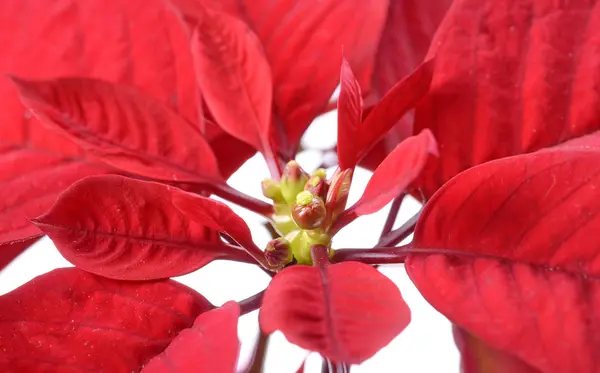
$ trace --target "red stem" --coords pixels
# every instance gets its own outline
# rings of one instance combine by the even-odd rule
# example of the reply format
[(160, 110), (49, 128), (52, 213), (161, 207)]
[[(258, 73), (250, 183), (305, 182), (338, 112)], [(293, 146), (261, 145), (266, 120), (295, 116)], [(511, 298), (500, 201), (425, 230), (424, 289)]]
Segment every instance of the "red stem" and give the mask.
[(332, 237), (336, 234), (347, 225), (353, 222), (359, 216), (353, 211), (355, 210), (351, 207), (341, 213), (335, 221), (331, 227), (328, 232)]
[(240, 307), (241, 315), (244, 315), (260, 308), (265, 291), (265, 290), (260, 292), (239, 302), (238, 303)]
[(380, 239), (376, 246), (392, 246), (396, 245), (407, 237), (412, 234), (420, 216), (421, 212), (420, 211), (403, 224), (403, 225), (397, 229), (388, 233)]
[(202, 187), (209, 192), (225, 199), (229, 201), (263, 216), (268, 217), (273, 213), (273, 206), (270, 204), (250, 196), (232, 187), (225, 183), (217, 183), (213, 184), (202, 184)]
[(391, 231), (398, 215), (399, 210), (403, 201), (405, 194), (403, 194), (394, 199), (392, 204), (385, 223), (380, 236), (380, 240)]
[(322, 268), (330, 264), (328, 248), (323, 245), (314, 245), (310, 247), (310, 249), (312, 258), (314, 266)]
[(466, 256), (471, 257), (497, 259), (497, 257), (481, 255), (481, 254), (446, 249), (424, 248), (415, 248), (410, 244), (398, 247), (378, 247), (370, 249), (340, 249), (336, 250), (333, 260), (334, 263), (349, 261), (357, 261), (366, 264), (393, 264), (404, 263), (405, 258), (409, 255), (418, 254), (422, 254), (431, 255), (435, 254), (444, 255), (451, 255), (464, 257)]

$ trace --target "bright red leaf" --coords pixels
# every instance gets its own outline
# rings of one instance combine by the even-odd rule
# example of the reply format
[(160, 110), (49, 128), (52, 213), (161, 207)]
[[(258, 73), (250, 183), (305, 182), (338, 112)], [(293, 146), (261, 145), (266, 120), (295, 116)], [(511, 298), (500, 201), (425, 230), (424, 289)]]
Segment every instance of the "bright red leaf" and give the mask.
[(243, 219), (232, 211), (230, 207), (221, 202), (212, 199), (189, 193), (173, 188), (172, 191), (172, 201), (175, 207), (182, 211), (187, 218), (198, 223), (219, 231), (228, 235), (252, 255), (258, 253), (263, 253), (253, 241), (251, 233), (249, 228)]
[(430, 255), (417, 254), (407, 257), (406, 267), (413, 282), (429, 302), (452, 321), (493, 348), (512, 354), (538, 370), (548, 373), (597, 372), (600, 346), (600, 290), (597, 279), (600, 274), (600, 178), (600, 132), (587, 138), (531, 154), (506, 158), (478, 166), (459, 174), (438, 191), (425, 207), (415, 232), (414, 247), (433, 251)]
[(203, 9), (192, 37), (192, 52), (194, 56), (197, 78), (203, 97), (216, 121), (227, 132), (262, 151), (270, 149), (269, 138), (272, 104), (272, 81), (270, 68), (264, 55), (260, 41), (244, 22), (224, 13)]
[(18, 88), (25, 105), (31, 108), (49, 126), (63, 133), (91, 153), (99, 157), (102, 161), (131, 173), (162, 180), (191, 181), (221, 180), (216, 160), (210, 147), (197, 128), (150, 97), (144, 95), (132, 88), (113, 84), (98, 80), (79, 78), (65, 78), (48, 81), (29, 81), (13, 78)]
[(196, 373), (200, 371), (214, 373), (232, 373), (236, 370), (239, 348), (237, 329), (240, 312), (239, 304), (232, 302), (227, 302), (220, 308), (203, 313), (196, 319), (193, 326), (180, 332), (165, 351), (150, 361), (141, 372), (144, 373)]
[(539, 373), (541, 372), (528, 366), (518, 359), (510, 355), (492, 348), (477, 338), (457, 327), (453, 327), (454, 338), (461, 355), (461, 373)]
[(349, 168), (354, 168), (358, 151), (357, 146), (359, 141), (358, 134), (359, 128), (362, 121), (362, 113), (363, 103), (361, 90), (358, 82), (355, 78), (351, 68), (345, 58), (342, 62), (340, 77), (340, 92), (338, 100), (338, 115), (337, 150), (339, 166), (342, 171)]
[(44, 233), (48, 234), (62, 255), (77, 267), (90, 272), (110, 278), (128, 280), (144, 280), (166, 278), (182, 275), (196, 270), (216, 259), (245, 257), (245, 252), (224, 246), (217, 232), (186, 218), (171, 202), (171, 190), (166, 185), (150, 182), (145, 182), (114, 175), (90, 177), (77, 182), (63, 193), (49, 211), (33, 221)]
[(137, 372), (153, 357), (164, 350), (180, 331), (192, 325), (197, 315), (213, 307), (206, 299), (192, 289), (170, 280), (150, 282), (125, 282), (110, 280), (73, 268), (55, 270), (36, 278), (19, 288), (0, 297), (0, 369), (5, 372), (83, 372), (94, 371), (117, 372)]
[(373, 213), (379, 210), (401, 194), (420, 174), (431, 157), (438, 155), (437, 143), (430, 131), (424, 130), (419, 134), (409, 138), (400, 143), (377, 168), (371, 177), (360, 199), (349, 209), (359, 216)]
[(345, 262), (320, 268), (300, 265), (287, 268), (275, 276), (266, 291), (259, 316), (261, 328), (267, 334), (280, 329), (289, 341), (303, 348), (318, 352), (325, 357), (337, 362), (357, 364), (369, 358), (386, 345), (406, 327), (410, 320), (410, 311), (395, 284), (371, 266), (355, 262)]
[(366, 83), (371, 76), (373, 59), (385, 20), (388, 0), (375, 0), (371, 1), (353, 0), (298, 1), (294, 0), (270, 1), (243, 0), (237, 1), (207, 0), (196, 1), (182, 0), (171, 0), (190, 19), (201, 19), (202, 12), (200, 4), (224, 11), (244, 19), (261, 41), (268, 61), (271, 67), (274, 87), (273, 95), (276, 117), (280, 122), (287, 141), (287, 147), (274, 149), (291, 157), (301, 136), (314, 118), (325, 110), (338, 82), (342, 51), (359, 78)]
[(600, 129), (600, 92), (598, 88), (600, 77), (600, 29), (596, 26), (600, 20), (600, 2), (581, 0), (565, 2), (546, 0), (499, 1), (493, 0), (457, 0), (452, 4), (433, 41), (429, 55), (436, 55), (436, 65), (431, 92), (417, 109), (414, 130), (431, 129), (440, 145), (441, 155), (439, 166), (427, 170), (422, 184), (426, 195), (430, 197), (437, 188), (456, 174), (472, 166), (494, 159), (535, 150), (562, 142)]
[(0, 244), (0, 272), (18, 256), (24, 251), (32, 244), (39, 239), (35, 236), (34, 238), (16, 242), (5, 244)]

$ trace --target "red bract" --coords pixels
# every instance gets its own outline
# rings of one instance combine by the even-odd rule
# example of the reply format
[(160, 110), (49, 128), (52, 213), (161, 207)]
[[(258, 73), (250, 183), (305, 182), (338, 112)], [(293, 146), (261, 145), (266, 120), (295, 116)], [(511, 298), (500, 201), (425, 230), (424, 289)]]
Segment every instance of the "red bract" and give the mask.
[(532, 151), (559, 143), (600, 129), (598, 82), (600, 75), (600, 61), (597, 50), (600, 41), (600, 28), (594, 27), (600, 19), (600, 5), (595, 1), (573, 1), (566, 3), (543, 0), (498, 1), (460, 0), (454, 2), (436, 35), (429, 54), (436, 56), (436, 66), (431, 91), (416, 111), (415, 130), (430, 128), (440, 144), (441, 156), (439, 165), (430, 169), (424, 178), (422, 187), (427, 197), (454, 175), (472, 166), (497, 158)]
[(260, 323), (264, 332), (271, 333), (276, 330), (281, 330), (289, 341), (309, 350), (316, 351), (336, 362), (356, 364), (368, 359), (376, 352), (390, 342), (410, 322), (410, 312), (395, 284), (372, 267), (361, 263), (349, 262), (327, 266), (314, 267), (298, 266), (286, 269), (276, 276), (270, 285), (265, 295), (260, 313)]
[(237, 338), (237, 325), (240, 312), (239, 306), (234, 302), (228, 302), (220, 308), (201, 314), (195, 321), (192, 327), (184, 330), (174, 339), (164, 352), (157, 356), (148, 363), (141, 373), (161, 373), (165, 372), (176, 373), (195, 373), (200, 370), (213, 373), (228, 373), (235, 372), (239, 348), (239, 342)]
[(453, 321), (494, 348), (510, 352), (542, 372), (597, 372), (597, 351), (600, 347), (597, 337), (600, 321), (595, 310), (600, 300), (595, 277), (599, 274), (598, 263), (600, 242), (596, 232), (600, 227), (598, 189), (600, 181), (600, 133), (585, 139), (584, 143), (567, 144), (530, 154), (507, 158), (476, 167), (461, 174), (445, 185), (426, 206), (415, 232), (415, 247), (435, 250), (431, 255), (411, 255), (407, 260), (407, 269), (416, 286), (431, 303)]
[(76, 183), (63, 193), (47, 213), (32, 221), (49, 236), (64, 257), (79, 268), (110, 278), (128, 280), (144, 280), (165, 278), (182, 275), (197, 270), (213, 260), (225, 258), (244, 260), (245, 253), (222, 242), (216, 231), (186, 219), (171, 202), (171, 191), (161, 184), (139, 181), (119, 176), (98, 176), (84, 179)]
[(197, 315), (214, 307), (207, 300), (191, 289), (172, 281), (138, 282), (120, 282), (103, 278), (72, 268), (55, 270), (39, 277), (14, 291), (0, 297), (0, 366), (4, 372), (71, 372), (94, 371), (125, 372), (137, 371), (154, 356), (163, 351), (179, 331), (192, 325)]

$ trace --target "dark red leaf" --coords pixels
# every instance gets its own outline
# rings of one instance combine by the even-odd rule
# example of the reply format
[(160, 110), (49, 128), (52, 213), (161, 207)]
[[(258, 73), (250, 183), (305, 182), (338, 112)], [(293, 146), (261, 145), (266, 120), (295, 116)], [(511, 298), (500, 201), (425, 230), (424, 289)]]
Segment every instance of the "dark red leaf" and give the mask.
[(414, 283), (428, 301), (452, 321), (493, 348), (512, 354), (538, 370), (549, 373), (597, 372), (600, 346), (600, 288), (597, 280), (600, 275), (600, 185), (600, 132), (585, 139), (530, 154), (506, 158), (475, 167), (458, 175), (437, 192), (425, 207), (415, 231), (414, 247), (433, 250), (433, 254), (414, 254), (407, 258), (406, 267)]
[(269, 138), (272, 104), (272, 83), (271, 72), (259, 40), (244, 22), (224, 13), (203, 9), (192, 38), (192, 51), (194, 56), (197, 78), (203, 97), (216, 121), (227, 132), (260, 150), (270, 149)]
[(190, 19), (200, 19), (202, 13), (199, 7), (200, 3), (244, 19), (257, 35), (261, 42), (272, 71), (276, 119), (280, 120), (288, 147), (280, 150), (290, 156), (303, 133), (316, 116), (323, 112), (338, 82), (342, 52), (357, 73), (359, 81), (367, 83), (371, 76), (373, 59), (385, 20), (388, 0), (361, 1), (353, 0), (298, 1), (294, 0), (270, 1), (241, 0), (237, 1), (203, 0), (196, 2), (185, 0), (172, 0)]
[(180, 332), (165, 351), (150, 361), (141, 373), (195, 373), (199, 372), (222, 373), (231, 373), (235, 372), (238, 357), (239, 345), (237, 330), (240, 309), (238, 304), (234, 302), (227, 302), (220, 308), (203, 313), (196, 319), (193, 326)]
[(354, 168), (358, 151), (357, 146), (359, 141), (358, 136), (359, 127), (362, 121), (362, 111), (363, 103), (361, 90), (358, 82), (355, 78), (351, 68), (347, 61), (343, 58), (340, 76), (340, 92), (338, 100), (338, 115), (337, 150), (339, 166), (342, 171), (349, 168)]
[(386, 23), (378, 47), (372, 80), (373, 93), (380, 98), (399, 81), (405, 77), (422, 62), (430, 46), (431, 40), (438, 26), (452, 1), (448, 0), (391, 0), (389, 4)]
[(227, 234), (235, 241), (245, 249), (252, 254), (257, 252), (262, 253), (262, 251), (254, 244), (250, 230), (244, 220), (232, 211), (230, 207), (221, 202), (212, 199), (189, 193), (173, 188), (172, 191), (172, 201), (175, 207), (182, 211), (187, 218), (198, 223)]
[(148, 282), (125, 282), (110, 280), (73, 268), (55, 270), (36, 278), (12, 292), (0, 297), (0, 369), (5, 372), (27, 373), (32, 372), (139, 372), (150, 359), (164, 350), (180, 331), (192, 325), (197, 315), (213, 307), (206, 299), (193, 290), (171, 280)]
[(379, 210), (401, 194), (420, 174), (430, 157), (438, 155), (437, 143), (429, 130), (424, 130), (420, 134), (408, 138), (399, 144), (386, 158), (375, 171), (371, 177), (360, 199), (350, 209), (360, 216), (373, 213)]
[[(371, 109), (369, 114), (365, 119), (360, 128), (357, 138), (358, 143), (357, 160), (361, 160), (384, 136), (388, 135), (387, 141), (392, 143), (394, 147), (406, 138), (412, 134), (412, 123), (405, 121), (399, 122), (407, 112), (415, 106), (427, 93), (431, 82), (433, 71), (433, 60), (428, 60), (423, 63), (410, 75), (393, 86), (379, 102)], [(394, 128), (394, 133), (388, 134)]]
[(25, 240), (42, 235), (41, 231), (26, 219), (32, 218), (46, 211), (54, 202), (59, 194), (72, 183), (85, 176), (107, 172), (102, 168), (88, 163), (79, 158), (67, 158), (52, 152), (16, 145), (10, 146), (0, 146), (0, 197), (0, 243), (6, 243)]
[(355, 262), (345, 262), (320, 268), (300, 265), (287, 268), (275, 276), (266, 291), (259, 316), (261, 328), (267, 334), (280, 329), (289, 341), (303, 348), (318, 352), (325, 357), (337, 362), (356, 364), (369, 358), (386, 345), (406, 327), (410, 320), (410, 312), (395, 284), (371, 266)]
[(114, 175), (85, 178), (67, 189), (48, 212), (33, 221), (44, 233), (48, 234), (62, 255), (77, 267), (108, 278), (128, 280), (142, 280), (166, 278), (182, 275), (196, 270), (216, 259), (243, 256), (243, 252), (224, 245), (217, 232), (187, 219), (171, 202), (171, 190), (163, 184), (136, 180)]
[(515, 357), (498, 350), (492, 348), (482, 341), (459, 328), (455, 326), (453, 329), (454, 338), (461, 355), (461, 373), (539, 373), (541, 372), (528, 366)]
[(150, 97), (144, 95), (130, 87), (113, 84), (98, 80), (81, 78), (65, 78), (48, 81), (29, 81), (13, 78), (18, 88), (24, 103), (43, 119), (48, 126), (61, 132), (103, 161), (131, 173), (162, 180), (191, 181), (221, 180), (216, 160), (210, 147), (197, 128)]
[(600, 91), (597, 84), (600, 79), (600, 59), (597, 54), (600, 43), (600, 2), (579, 0), (566, 2), (545, 0), (506, 1), (484, 0), (459, 0), (454, 2), (440, 26), (429, 53), (437, 57), (431, 92), (417, 109), (414, 130), (431, 129), (440, 145), (441, 157), (438, 167), (426, 170), (423, 185), (426, 196), (430, 197), (437, 188), (456, 174), (472, 166), (494, 159), (535, 150), (562, 142), (600, 129)]

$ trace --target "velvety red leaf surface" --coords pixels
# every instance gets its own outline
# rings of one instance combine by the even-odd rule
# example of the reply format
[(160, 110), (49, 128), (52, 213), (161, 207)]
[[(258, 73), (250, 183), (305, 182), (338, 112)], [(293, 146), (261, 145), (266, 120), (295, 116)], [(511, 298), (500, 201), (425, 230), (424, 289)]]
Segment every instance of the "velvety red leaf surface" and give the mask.
[(240, 312), (239, 304), (233, 302), (227, 302), (220, 308), (203, 313), (196, 319), (193, 326), (180, 332), (165, 351), (150, 361), (143, 369), (142, 373), (195, 373), (199, 372), (222, 373), (231, 373), (235, 372), (238, 358), (239, 344), (237, 329)]
[(279, 121), (287, 140), (287, 144), (281, 144), (279, 150), (291, 156), (302, 134), (315, 117), (323, 112), (338, 83), (339, 69), (343, 54), (355, 71), (360, 81), (366, 85), (371, 76), (373, 59), (385, 20), (388, 0), (377, 0), (366, 2), (359, 0), (340, 1), (336, 0), (317, 1), (313, 0), (304, 1), (204, 0), (195, 1), (185, 0), (171, 0), (188, 18), (201, 19), (200, 4), (243, 18), (261, 40), (268, 61), (271, 67), (274, 87), (275, 119)]
[[(2, 103), (0, 119), (0, 193), (3, 197), (0, 203), (0, 241), (26, 238), (41, 232), (26, 221), (25, 217), (35, 217), (50, 207), (59, 192), (71, 183), (85, 176), (105, 172), (102, 168), (85, 164), (76, 146), (40, 126), (39, 122), (23, 107), (14, 86), (4, 74), (12, 74), (31, 79), (50, 79), (66, 76), (90, 77), (133, 85), (181, 113), (190, 120), (197, 120), (198, 110), (193, 66), (188, 40), (179, 20), (162, 0), (136, 0), (124, 2), (119, 0), (88, 0), (84, 3), (76, 0), (59, 0), (49, 3), (44, 0), (0, 1), (0, 96)], [(239, 162), (242, 150), (251, 155), (237, 141), (224, 137), (217, 140), (220, 166), (224, 174), (230, 174)]]
[(560, 2), (548, 0), (502, 1), (458, 0), (453, 3), (438, 31), (429, 54), (437, 57), (431, 92), (416, 111), (415, 130), (430, 128), (441, 146), (441, 161), (438, 166), (428, 171), (422, 187), (429, 198), (437, 188), (456, 174), (474, 165), (497, 158), (532, 151), (592, 132), (600, 128), (600, 111), (596, 110), (600, 102), (600, 28), (596, 27), (600, 19), (600, 2), (584, 0)]
[(244, 252), (224, 246), (217, 232), (186, 218), (171, 202), (171, 190), (163, 184), (136, 180), (114, 175), (90, 177), (77, 182), (63, 193), (49, 211), (33, 221), (44, 233), (48, 234), (62, 255), (77, 267), (108, 278), (128, 280), (142, 280), (166, 278), (182, 275), (193, 271), (216, 259), (244, 256)]
[(268, 149), (272, 104), (272, 84), (271, 71), (258, 38), (243, 21), (224, 13), (203, 9), (193, 32), (192, 41), (192, 51), (194, 58), (198, 84), (201, 89), (203, 97), (216, 121), (225, 131), (260, 150)]
[(498, 350), (492, 348), (482, 341), (457, 327), (453, 327), (454, 338), (461, 355), (461, 373), (468, 373), (540, 373), (540, 371), (532, 368), (513, 356)]
[(356, 79), (348, 62), (344, 59), (342, 62), (340, 77), (340, 92), (338, 100), (338, 113), (337, 150), (339, 166), (342, 171), (349, 168), (354, 168), (358, 151), (358, 133), (362, 120), (362, 111), (363, 103), (361, 89)]
[(399, 81), (407, 76), (422, 62), (430, 46), (431, 40), (438, 26), (452, 1), (448, 0), (390, 0), (389, 4), (386, 21), (378, 47), (372, 79), (372, 92), (377, 97), (381, 97)]
[(192, 289), (170, 280), (150, 282), (124, 282), (107, 279), (73, 268), (55, 270), (39, 277), (7, 294), (0, 296), (0, 367), (3, 372), (33, 373), (48, 372), (88, 372), (92, 371), (117, 372), (139, 372), (150, 359), (164, 350), (180, 331), (191, 326), (199, 314), (213, 307), (206, 299)]
[(72, 183), (85, 176), (107, 172), (102, 167), (96, 166), (76, 157), (70, 158), (48, 151), (17, 145), (0, 146), (0, 210), (0, 243), (9, 243), (15, 241), (27, 240), (33, 237), (38, 237), (42, 235), (41, 231), (29, 222), (26, 218), (33, 218), (48, 209), (56, 199), (57, 195)]
[(600, 132), (587, 138), (558, 147), (490, 162), (465, 171), (446, 184), (426, 205), (415, 231), (414, 247), (432, 250), (436, 253), (411, 255), (407, 258), (406, 267), (411, 278), (426, 299), (449, 319), (493, 348), (512, 354), (540, 371), (550, 373), (583, 372), (598, 372), (598, 352), (600, 348), (600, 288), (597, 283), (600, 272), (600, 237), (597, 233), (600, 228)]
[(271, 333), (277, 330), (281, 330), (289, 341), (303, 348), (317, 352), (333, 361), (357, 364), (369, 358), (386, 345), (406, 327), (410, 320), (410, 311), (395, 284), (371, 266), (355, 262), (345, 262), (320, 268), (300, 265), (287, 268), (275, 276), (266, 291), (259, 316), (261, 328), (266, 333)]
[(59, 131), (108, 164), (134, 174), (163, 180), (190, 181), (221, 180), (216, 159), (209, 145), (198, 129), (181, 117), (150, 97), (144, 95), (130, 87), (113, 84), (99, 80), (79, 78), (66, 78), (47, 81), (30, 81), (12, 78), (18, 88), (24, 103), (50, 127)]
[(172, 201), (175, 207), (177, 208), (190, 220), (229, 235), (235, 241), (247, 250), (256, 250), (260, 251), (253, 242), (251, 233), (249, 228), (243, 219), (232, 211), (230, 207), (219, 201), (185, 192), (178, 189), (172, 188)]
[(379, 210), (401, 194), (420, 174), (431, 157), (438, 155), (437, 143), (429, 130), (424, 130), (420, 134), (408, 138), (399, 144), (384, 160), (375, 171), (371, 177), (360, 199), (350, 209), (354, 211), (359, 216), (373, 213)]

